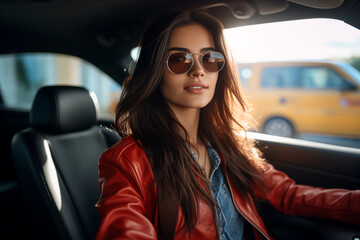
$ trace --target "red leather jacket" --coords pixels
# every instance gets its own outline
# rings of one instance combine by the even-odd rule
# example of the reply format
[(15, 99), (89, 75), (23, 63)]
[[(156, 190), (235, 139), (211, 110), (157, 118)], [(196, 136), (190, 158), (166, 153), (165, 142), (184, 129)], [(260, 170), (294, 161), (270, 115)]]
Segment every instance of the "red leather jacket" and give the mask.
[[(101, 197), (96, 205), (101, 221), (96, 239), (157, 239), (158, 219), (158, 204), (156, 187), (152, 170), (146, 156), (142, 150), (131, 137), (127, 137), (106, 151), (102, 156), (99, 163), (99, 182), (101, 190)], [(268, 164), (263, 179), (267, 189), (266, 193), (259, 188), (253, 186), (254, 196), (260, 199), (267, 200), (277, 209), (287, 214), (302, 216), (312, 216), (360, 223), (360, 191), (352, 191), (337, 189), (324, 189), (301, 185), (296, 185), (292, 179), (282, 172), (275, 170), (272, 165)], [(231, 178), (227, 177), (236, 207), (244, 218), (252, 225), (255, 239), (271, 239), (250, 195), (250, 201), (240, 197)], [(216, 231), (213, 221), (212, 213), (208, 205), (200, 200), (199, 204), (200, 212), (199, 221), (191, 235), (191, 239), (216, 239)], [(177, 231), (174, 239), (189, 239), (186, 233)], [(180, 227), (183, 219), (183, 215), (180, 208), (176, 230)]]

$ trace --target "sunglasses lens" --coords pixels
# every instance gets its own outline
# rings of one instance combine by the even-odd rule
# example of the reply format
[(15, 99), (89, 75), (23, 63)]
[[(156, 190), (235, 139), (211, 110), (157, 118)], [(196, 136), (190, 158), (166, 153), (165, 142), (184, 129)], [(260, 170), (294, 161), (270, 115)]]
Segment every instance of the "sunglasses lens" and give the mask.
[(205, 70), (209, 72), (217, 72), (221, 70), (224, 66), (225, 65), (225, 61), (224, 57), (221, 53), (217, 52), (210, 52), (206, 54), (205, 54), (202, 59), (202, 63)]
[(172, 53), (168, 58), (168, 66), (170, 70), (174, 73), (178, 74), (182, 74), (185, 73), (192, 67), (193, 59), (191, 55), (184, 52), (175, 52), (177, 53)]

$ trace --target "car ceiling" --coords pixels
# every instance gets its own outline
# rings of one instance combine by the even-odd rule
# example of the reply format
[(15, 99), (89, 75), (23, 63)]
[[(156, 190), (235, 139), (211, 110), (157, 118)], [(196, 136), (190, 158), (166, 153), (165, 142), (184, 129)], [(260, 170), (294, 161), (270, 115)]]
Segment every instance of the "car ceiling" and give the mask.
[(318, 0), (314, 1), (306, 0), (248, 0), (226, 1), (197, 0), (195, 4), (193, 0), (105, 0), (0, 0), (0, 53), (37, 52), (47, 52), (62, 53), (80, 57), (94, 64), (116, 80), (121, 83), (125, 75), (123, 69), (130, 63), (130, 50), (137, 45), (147, 21), (151, 16), (171, 9), (178, 8), (184, 9), (198, 7), (202, 7), (221, 20), (226, 28), (261, 23), (317, 17), (340, 19), (360, 28), (360, 0)]

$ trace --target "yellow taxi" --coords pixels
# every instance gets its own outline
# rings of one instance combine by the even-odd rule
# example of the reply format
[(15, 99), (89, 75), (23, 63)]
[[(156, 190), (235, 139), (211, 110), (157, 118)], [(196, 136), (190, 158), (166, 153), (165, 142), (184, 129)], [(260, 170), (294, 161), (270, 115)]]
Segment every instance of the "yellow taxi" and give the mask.
[(360, 137), (360, 73), (348, 63), (341, 61), (306, 61), (302, 62), (296, 61), (291, 62), (266, 62), (242, 64), (238, 66), (244, 92), (253, 108), (253, 114), (258, 122), (260, 130), (265, 133), (281, 136), (292, 137), (302, 134), (320, 134), (345, 137)]

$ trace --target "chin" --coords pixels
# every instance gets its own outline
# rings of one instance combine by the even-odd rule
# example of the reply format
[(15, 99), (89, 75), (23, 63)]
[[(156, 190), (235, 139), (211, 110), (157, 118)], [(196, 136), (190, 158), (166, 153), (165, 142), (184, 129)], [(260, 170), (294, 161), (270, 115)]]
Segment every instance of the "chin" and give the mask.
[(199, 108), (200, 109), (205, 107), (209, 104), (207, 103), (205, 104), (197, 104), (192, 106), (192, 108)]

